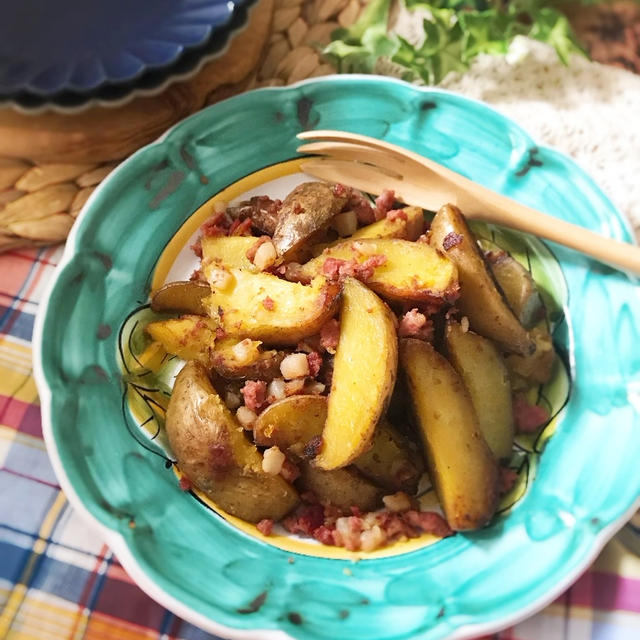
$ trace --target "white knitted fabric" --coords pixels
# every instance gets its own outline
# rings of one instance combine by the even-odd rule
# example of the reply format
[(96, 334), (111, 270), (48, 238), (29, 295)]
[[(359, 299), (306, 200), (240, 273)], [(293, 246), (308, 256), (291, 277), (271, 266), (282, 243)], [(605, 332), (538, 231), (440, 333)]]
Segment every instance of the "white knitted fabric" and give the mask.
[[(640, 240), (640, 76), (625, 70), (592, 62), (579, 55), (573, 56), (569, 66), (564, 66), (551, 46), (523, 37), (514, 40), (507, 56), (482, 55), (475, 59), (469, 71), (462, 74), (449, 74), (439, 86), (485, 102), (516, 122), (539, 144), (552, 147), (569, 155), (590, 175), (621, 212), (628, 216)], [(398, 16), (394, 29), (416, 45), (422, 36), (422, 21), (418, 14), (407, 12)], [(394, 75), (394, 65), (385, 64), (379, 71)]]

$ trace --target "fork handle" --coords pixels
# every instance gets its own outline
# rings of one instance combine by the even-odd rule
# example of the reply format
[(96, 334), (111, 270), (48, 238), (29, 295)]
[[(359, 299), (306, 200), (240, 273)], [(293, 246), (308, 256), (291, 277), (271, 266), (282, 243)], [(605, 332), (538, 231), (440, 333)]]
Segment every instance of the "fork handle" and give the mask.
[(504, 225), (557, 243), (579, 251), (618, 268), (640, 275), (640, 246), (608, 238), (579, 226), (540, 212), (525, 205), (475, 184), (474, 193), (464, 192), (459, 194), (458, 205), (466, 216)]

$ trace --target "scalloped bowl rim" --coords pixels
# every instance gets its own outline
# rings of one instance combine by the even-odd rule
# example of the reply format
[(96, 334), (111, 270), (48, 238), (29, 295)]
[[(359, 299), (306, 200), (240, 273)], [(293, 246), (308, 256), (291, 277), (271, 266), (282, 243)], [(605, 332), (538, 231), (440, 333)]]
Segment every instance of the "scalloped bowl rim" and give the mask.
[[(77, 232), (93, 203), (117, 173), (123, 170), (148, 148), (160, 144), (176, 129), (201, 112), (196, 112), (168, 128), (159, 138), (138, 150), (120, 164), (93, 192), (83, 207), (67, 239), (62, 256), (54, 274), (47, 285), (34, 323), (33, 344), (34, 375), (41, 402), (43, 437), (57, 478), (70, 503), (90, 525), (98, 531), (117, 556), (124, 569), (145, 593), (175, 614), (210, 633), (220, 635), (231, 640), (294, 640), (286, 631), (275, 629), (241, 629), (223, 625), (187, 606), (160, 587), (147, 575), (131, 552), (123, 536), (117, 531), (101, 523), (89, 510), (77, 494), (64, 469), (53, 433), (50, 410), (51, 406), (51, 391), (46, 381), (42, 361), (42, 343), (44, 324), (50, 298), (57, 281), (57, 275), (74, 255)], [(525, 620), (545, 607), (570, 587), (596, 558), (604, 547), (640, 507), (640, 495), (621, 516), (604, 527), (594, 536), (593, 543), (574, 567), (545, 594), (534, 600), (528, 605), (508, 614), (483, 623), (464, 624), (451, 631), (446, 640), (468, 640), (478, 635), (495, 632)], [(310, 84), (329, 82), (346, 82), (350, 79), (366, 79), (407, 85), (404, 81), (389, 77), (361, 74), (349, 74), (307, 79), (282, 87), (269, 87), (257, 89), (251, 93), (287, 91)], [(455, 96), (497, 112), (533, 140), (525, 128), (491, 105), (455, 92), (435, 87), (423, 87), (412, 85), (415, 89)], [(622, 225), (637, 244), (628, 217), (619, 212)], [(552, 146), (539, 144), (538, 148), (556, 151)], [(590, 176), (574, 159), (570, 160), (592, 180)], [(234, 101), (235, 96), (221, 102)]]

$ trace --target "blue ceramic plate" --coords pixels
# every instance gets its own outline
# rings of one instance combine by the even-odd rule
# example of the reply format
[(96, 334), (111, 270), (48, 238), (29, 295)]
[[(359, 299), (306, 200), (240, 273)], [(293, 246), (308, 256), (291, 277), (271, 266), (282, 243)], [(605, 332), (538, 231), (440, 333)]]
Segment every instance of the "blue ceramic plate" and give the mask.
[(181, 56), (200, 48), (208, 41), (213, 31), (228, 25), (237, 9), (247, 3), (243, 0), (229, 2), (225, 0), (161, 0), (150, 4), (121, 0), (106, 2), (89, 2), (77, 0), (61, 0), (53, 3), (40, 0), (24, 0), (10, 3), (3, 10), (3, 18), (0, 22), (0, 97), (32, 95), (41, 98), (67, 92), (84, 92), (108, 85), (118, 85), (138, 78), (148, 71), (156, 71), (175, 64)]
[(479, 230), (510, 249), (534, 273), (553, 312), (555, 344), (566, 366), (558, 362), (553, 382), (540, 392), (556, 417), (539, 437), (518, 442), (519, 490), (487, 529), (440, 540), (422, 539), (359, 558), (281, 536), (266, 539), (180, 490), (175, 474), (167, 468), (162, 436), (141, 413), (150, 403), (135, 404), (136, 388), (132, 356), (150, 358), (139, 330), (151, 286), (189, 274), (194, 259), (188, 248), (200, 221), (212, 211), (217, 199), (229, 201), (247, 194), (269, 193), (275, 196), (300, 179), (295, 134), (309, 128), (341, 129), (378, 137), (420, 153), (531, 206), (622, 240), (632, 239), (626, 222), (590, 179), (567, 157), (537, 145), (516, 125), (484, 105), (453, 94), (374, 77), (342, 76), (243, 94), (198, 113), (173, 128), (161, 140), (139, 151), (111, 175), (90, 198), (70, 237), (47, 302), (42, 305), (36, 328), (36, 375), (41, 396), (45, 437), (60, 483), (75, 506), (95, 523), (138, 584), (166, 607), (210, 631), (229, 638), (329, 640), (339, 638), (378, 640), (465, 638), (498, 629), (533, 613), (570, 585), (638, 505), (640, 444), (638, 323), (640, 303), (636, 281), (558, 246), (547, 246), (536, 239), (488, 227)]

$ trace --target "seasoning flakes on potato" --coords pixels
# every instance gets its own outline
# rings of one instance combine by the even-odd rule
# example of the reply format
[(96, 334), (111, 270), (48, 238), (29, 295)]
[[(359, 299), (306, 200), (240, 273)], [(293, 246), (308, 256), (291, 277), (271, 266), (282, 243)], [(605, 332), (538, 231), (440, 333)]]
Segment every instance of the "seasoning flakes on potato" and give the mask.
[(322, 436), (323, 443), (319, 454), (314, 461), (317, 466), (326, 470), (343, 467), (350, 463), (370, 446), (375, 428), (385, 411), (395, 383), (397, 364), (397, 340), (392, 313), (376, 295), (358, 280), (347, 278), (344, 283), (340, 316), (340, 338), (335, 357), (331, 388), (329, 395), (327, 417)]
[[(549, 377), (554, 355), (540, 296), (529, 273), (498, 247), (490, 247), (487, 261), (459, 210), (447, 204), (437, 213), (426, 236), (423, 210), (396, 203), (392, 192), (385, 192), (374, 201), (342, 185), (309, 182), (299, 185), (282, 202), (263, 195), (218, 209), (193, 248), (202, 261), (189, 282), (168, 283), (152, 295), (151, 310), (180, 315), (151, 321), (145, 329), (160, 350), (188, 361), (176, 378), (167, 413), (166, 432), (182, 475), (223, 510), (253, 523), (267, 536), (277, 524), (290, 533), (353, 550), (368, 551), (425, 533), (442, 536), (487, 525), (494, 515), (500, 491), (500, 461), (510, 457), (514, 434), (514, 412), (526, 410), (523, 392)], [(428, 472), (444, 515), (424, 506), (421, 495)], [(387, 411), (392, 393), (395, 405)]]

